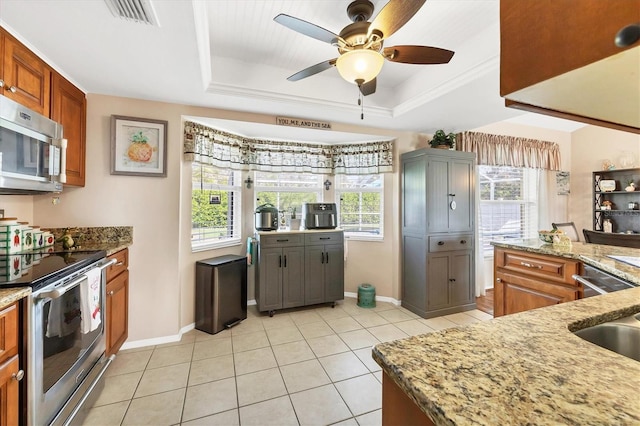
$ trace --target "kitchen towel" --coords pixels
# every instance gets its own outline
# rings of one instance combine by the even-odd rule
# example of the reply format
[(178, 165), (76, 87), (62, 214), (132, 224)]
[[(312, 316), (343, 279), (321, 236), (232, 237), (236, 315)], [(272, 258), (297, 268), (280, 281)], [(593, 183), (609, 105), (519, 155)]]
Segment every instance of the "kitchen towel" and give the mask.
[(95, 330), (101, 324), (101, 286), (102, 270), (99, 268), (94, 268), (86, 273), (87, 282), (80, 285), (80, 296), (81, 300), (80, 304), (82, 323), (82, 333), (86, 334)]

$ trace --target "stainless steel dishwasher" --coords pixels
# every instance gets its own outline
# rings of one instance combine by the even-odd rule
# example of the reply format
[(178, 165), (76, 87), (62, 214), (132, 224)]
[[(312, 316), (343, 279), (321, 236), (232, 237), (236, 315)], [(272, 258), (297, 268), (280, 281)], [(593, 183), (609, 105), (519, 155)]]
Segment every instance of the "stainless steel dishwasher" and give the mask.
[(584, 297), (590, 297), (636, 287), (635, 285), (620, 278), (614, 276), (604, 271), (585, 264), (584, 267), (584, 273), (581, 275), (573, 275), (572, 278), (584, 285)]

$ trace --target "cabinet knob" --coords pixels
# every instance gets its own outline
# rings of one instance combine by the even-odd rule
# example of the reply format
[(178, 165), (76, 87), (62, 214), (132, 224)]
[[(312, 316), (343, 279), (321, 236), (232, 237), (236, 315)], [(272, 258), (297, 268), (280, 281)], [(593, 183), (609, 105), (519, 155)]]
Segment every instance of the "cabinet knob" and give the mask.
[(438, 241), (437, 245), (438, 244), (440, 246), (444, 245), (445, 244), (444, 241)]
[(15, 93), (17, 92), (17, 88), (15, 86), (11, 86), (9, 89), (10, 92)]
[(468, 242), (466, 240), (462, 240), (461, 239), (460, 244), (465, 244)]
[(457, 281), (453, 278), (449, 279), (450, 282), (454, 282)]
[(121, 266), (125, 264), (123, 263), (125, 262), (122, 261), (118, 262), (114, 265), (112, 266)]
[(455, 195), (456, 194), (452, 193), (447, 194), (452, 197), (455, 197)]
[(497, 278), (496, 281), (497, 282), (501, 282), (501, 278)]
[(615, 37), (614, 41), (616, 46), (621, 48), (630, 46), (640, 40), (640, 23), (634, 23), (626, 26), (619, 30)]
[(24, 378), (24, 370), (19, 370), (19, 371), (13, 374), (12, 375), (11, 377), (13, 380), (20, 381)]
[(5, 83), (4, 80), (0, 79), (0, 87), (4, 87)]
[(113, 296), (114, 295), (114, 291), (112, 289), (108, 294), (110, 295), (108, 296)]

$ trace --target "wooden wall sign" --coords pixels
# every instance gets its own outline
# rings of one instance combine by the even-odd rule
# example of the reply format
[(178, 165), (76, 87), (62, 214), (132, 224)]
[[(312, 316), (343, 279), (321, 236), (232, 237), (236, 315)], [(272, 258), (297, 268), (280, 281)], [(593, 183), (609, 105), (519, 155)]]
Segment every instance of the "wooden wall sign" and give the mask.
[(304, 119), (297, 118), (281, 117), (276, 117), (276, 124), (278, 125), (296, 127), (314, 129), (327, 130), (331, 130), (331, 123), (327, 122), (323, 122)]

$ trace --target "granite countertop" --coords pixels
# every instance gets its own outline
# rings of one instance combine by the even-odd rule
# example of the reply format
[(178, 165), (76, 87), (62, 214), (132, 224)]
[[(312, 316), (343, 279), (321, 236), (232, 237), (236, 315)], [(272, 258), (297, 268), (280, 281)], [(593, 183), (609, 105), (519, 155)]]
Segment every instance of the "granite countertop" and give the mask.
[[(107, 257), (130, 246), (133, 242), (133, 227), (127, 226), (119, 226), (115, 227), (54, 228), (48, 228), (53, 234), (56, 240), (69, 231), (78, 242), (79, 246), (74, 249), (79, 250), (105, 250)], [(28, 296), (31, 292), (30, 287), (16, 287), (14, 288), (0, 289), (0, 309), (24, 297)], [(62, 244), (56, 244), (53, 249), (57, 251), (63, 251)]]
[(17, 301), (31, 294), (31, 287), (21, 287), (19, 288), (8, 288), (4, 289), (0, 288), (0, 309), (12, 304)]
[(629, 264), (612, 259), (608, 255), (640, 257), (640, 249), (605, 245), (592, 244), (580, 242), (573, 242), (570, 247), (563, 247), (557, 246), (543, 242), (537, 239), (527, 239), (529, 240), (501, 241), (491, 241), (493, 246), (509, 249), (521, 250), (533, 253), (557, 256), (580, 260), (582, 262), (603, 270), (634, 284), (640, 286), (640, 269)]
[(372, 352), (373, 358), (399, 387), (438, 425), (507, 425), (556, 424), (592, 425), (609, 424), (623, 425), (640, 424), (640, 403), (638, 397), (640, 386), (640, 362), (601, 348), (577, 337), (570, 330), (575, 330), (640, 312), (640, 287), (506, 316), (460, 328), (449, 329), (376, 345)]

